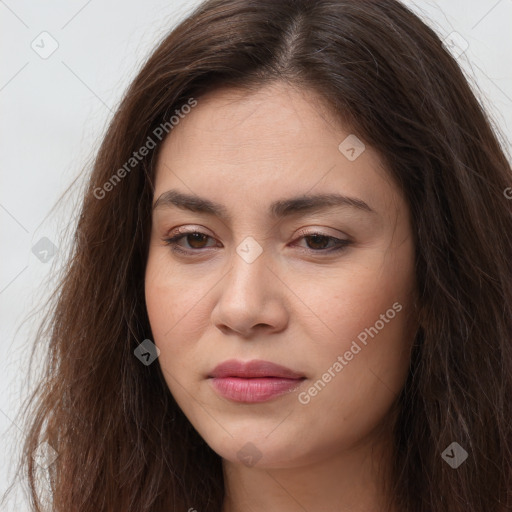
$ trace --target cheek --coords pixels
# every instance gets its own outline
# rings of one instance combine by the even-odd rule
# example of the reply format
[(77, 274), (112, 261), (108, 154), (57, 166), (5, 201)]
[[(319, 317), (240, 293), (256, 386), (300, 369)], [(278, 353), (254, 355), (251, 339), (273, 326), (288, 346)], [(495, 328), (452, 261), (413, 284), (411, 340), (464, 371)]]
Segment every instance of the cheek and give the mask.
[[(168, 387), (175, 399), (179, 399), (183, 385), (189, 387), (188, 380), (192, 375), (191, 370), (195, 368), (194, 359), (194, 347), (199, 336), (196, 331), (201, 327), (194, 320), (194, 305), (197, 301), (197, 294), (192, 290), (175, 275), (171, 275), (164, 265), (159, 265), (155, 258), (149, 257), (145, 279), (145, 294), (147, 311), (153, 337), (153, 341), (160, 351), (158, 363)], [(186, 339), (186, 343), (180, 342)]]
[(203, 330), (203, 325), (205, 318), (201, 316), (201, 298), (207, 290), (202, 291), (203, 283), (196, 281), (190, 281), (171, 269), (168, 256), (150, 251), (145, 276), (145, 294), (146, 306), (154, 343), (160, 351), (158, 361), (170, 389), (174, 391), (176, 378), (180, 383), (185, 377), (185, 368), (189, 371), (195, 367), (194, 360), (194, 354)]
[[(339, 349), (339, 343), (355, 338), (363, 330), (379, 322), (378, 327), (382, 325), (381, 316), (389, 310), (390, 323), (385, 321), (389, 318), (384, 318), (385, 331), (389, 331), (398, 327), (405, 316), (406, 307), (411, 305), (414, 286), (414, 276), (412, 256), (409, 252), (399, 262), (395, 261), (385, 262), (380, 253), (355, 262), (349, 261), (338, 269), (318, 274), (288, 275), (287, 282), (293, 282), (293, 291), (303, 304), (302, 308), (306, 316), (300, 315), (303, 320), (297, 320), (316, 333), (317, 341), (330, 339)], [(398, 302), (404, 309), (399, 314), (391, 307)]]
[(190, 397), (201, 393), (201, 384), (204, 380), (207, 364), (200, 364), (212, 348), (205, 340), (205, 333), (211, 326), (212, 294), (221, 274), (205, 267), (200, 269), (193, 265), (183, 267), (172, 262), (167, 250), (161, 247), (155, 247), (150, 250), (145, 275), (145, 292), (146, 306), (154, 343), (160, 351), (158, 362), (165, 380), (169, 389), (181, 408), (189, 418), (194, 418), (196, 413), (194, 406), (190, 401)]
[(298, 293), (307, 298), (307, 304), (315, 313), (315, 318), (304, 324), (305, 329), (309, 329), (308, 338), (315, 341), (313, 350), (309, 349), (311, 365), (315, 370), (315, 384), (304, 398), (303, 402), (318, 400), (319, 407), (330, 407), (344, 417), (372, 402), (380, 404), (375, 411), (367, 410), (369, 415), (382, 413), (400, 390), (406, 378), (415, 326), (413, 319), (414, 268), (411, 248), (387, 263), (381, 258), (370, 264), (369, 260), (350, 266), (350, 272), (343, 270), (331, 278), (318, 281), (308, 289), (304, 282)]
[(408, 309), (406, 301), (390, 301), (384, 299), (373, 306), (367, 306), (363, 313), (354, 310), (354, 316), (340, 316), (329, 337), (318, 341), (309, 354), (309, 360), (315, 370), (307, 386), (297, 397), (301, 409), (300, 420), (309, 432), (322, 432), (324, 438), (331, 441), (319, 441), (327, 456), (332, 448), (333, 439), (340, 446), (348, 447), (358, 442), (375, 428), (385, 418), (403, 386), (407, 376), (413, 332), (408, 321)]
[(150, 251), (146, 268), (145, 279), (145, 300), (153, 336), (161, 343), (176, 336), (178, 332), (181, 338), (188, 333), (190, 341), (194, 340), (193, 332), (200, 327), (200, 321), (201, 317), (198, 313), (201, 309), (202, 302), (213, 284), (206, 279), (191, 278), (187, 273), (179, 271), (177, 266), (172, 264), (166, 249), (157, 248)]

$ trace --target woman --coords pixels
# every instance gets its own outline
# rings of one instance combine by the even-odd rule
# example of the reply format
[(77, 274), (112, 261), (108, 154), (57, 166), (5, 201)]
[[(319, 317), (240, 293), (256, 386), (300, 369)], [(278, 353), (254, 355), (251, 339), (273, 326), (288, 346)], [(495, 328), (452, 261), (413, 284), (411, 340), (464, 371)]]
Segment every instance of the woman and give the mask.
[(398, 1), (211, 0), (202, 5), (158, 46), (129, 88), (101, 146), (83, 202), (73, 252), (44, 332), (50, 336), (46, 378), (33, 398), (23, 462), (36, 500), (38, 471), (47, 466), (55, 511), (325, 511), (503, 512), (512, 506), (512, 408), (512, 214), (506, 191), (512, 182), (511, 169), (487, 118), (458, 67), (435, 33)]

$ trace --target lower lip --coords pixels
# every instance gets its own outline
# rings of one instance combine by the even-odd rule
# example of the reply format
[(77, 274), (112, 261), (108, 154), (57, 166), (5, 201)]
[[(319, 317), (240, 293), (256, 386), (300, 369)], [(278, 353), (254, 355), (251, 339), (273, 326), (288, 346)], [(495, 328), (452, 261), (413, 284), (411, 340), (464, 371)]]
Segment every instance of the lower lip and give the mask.
[(276, 397), (292, 391), (299, 387), (304, 379), (274, 378), (248, 378), (226, 377), (224, 378), (211, 378), (212, 386), (223, 396), (237, 402), (253, 403), (264, 402)]

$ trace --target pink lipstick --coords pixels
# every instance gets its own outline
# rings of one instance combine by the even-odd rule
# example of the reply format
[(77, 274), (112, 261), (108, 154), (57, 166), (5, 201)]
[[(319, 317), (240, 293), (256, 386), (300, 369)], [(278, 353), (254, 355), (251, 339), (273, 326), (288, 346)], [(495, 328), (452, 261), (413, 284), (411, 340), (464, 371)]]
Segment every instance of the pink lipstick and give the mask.
[(244, 362), (232, 359), (219, 364), (208, 376), (215, 390), (224, 397), (237, 402), (254, 403), (263, 402), (292, 391), (299, 387), (305, 376), (283, 366), (266, 361), (256, 360)]

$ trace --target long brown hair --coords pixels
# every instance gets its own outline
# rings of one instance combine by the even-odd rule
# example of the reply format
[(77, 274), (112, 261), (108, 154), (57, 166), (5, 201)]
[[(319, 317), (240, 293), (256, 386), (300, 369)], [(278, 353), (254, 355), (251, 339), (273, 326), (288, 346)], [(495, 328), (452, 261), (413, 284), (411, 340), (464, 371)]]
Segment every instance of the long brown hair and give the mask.
[[(220, 511), (225, 490), (220, 457), (206, 445), (173, 400), (158, 364), (144, 365), (133, 353), (143, 340), (152, 337), (144, 301), (144, 274), (151, 220), (154, 176), (158, 147), (126, 167), (133, 155), (183, 105), (218, 86), (255, 87), (279, 79), (318, 93), (352, 132), (378, 151), (408, 202), (415, 236), (420, 328), (415, 340), (407, 382), (396, 403), (399, 412), (394, 431), (394, 464), (390, 492), (398, 510), (410, 512), (502, 512), (512, 508), (512, 202), (503, 191), (512, 186), (512, 170), (490, 122), (456, 62), (433, 31), (396, 0), (213, 0), (205, 2), (162, 41), (129, 87), (98, 152), (81, 209), (70, 260), (38, 337), (48, 340), (45, 378), (27, 404), (28, 429), (21, 466), (29, 480), (34, 509), (39, 511), (35, 463), (31, 455), (45, 440), (59, 455), (49, 468), (55, 512), (109, 512)], [(443, 451), (456, 441), (468, 454), (468, 459), (455, 470), (442, 458)], [(121, 179), (111, 179), (125, 165)]]

